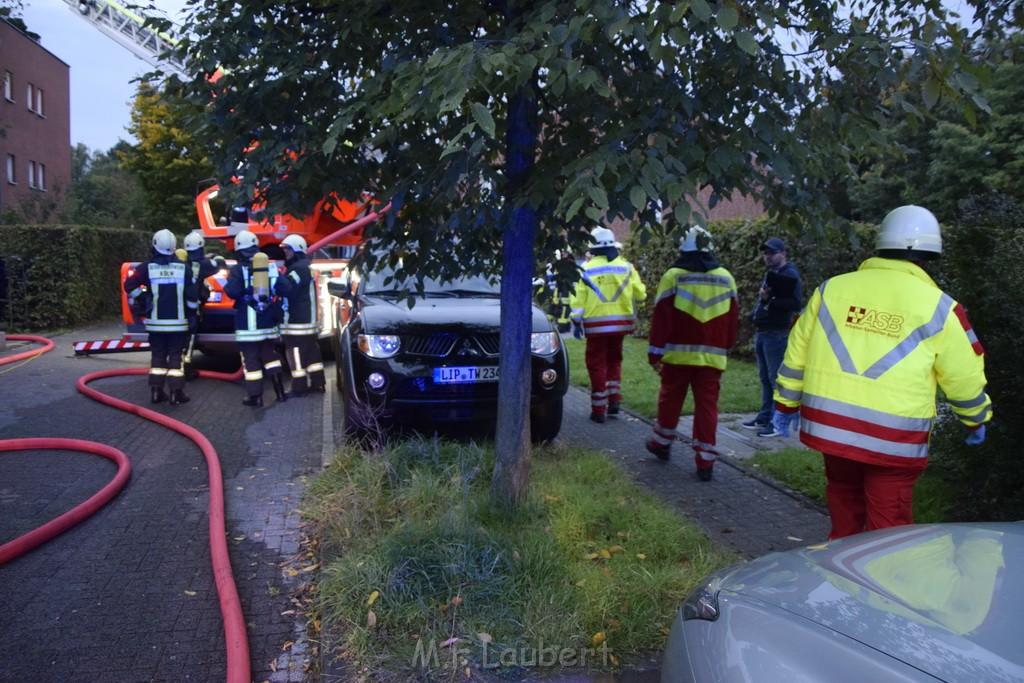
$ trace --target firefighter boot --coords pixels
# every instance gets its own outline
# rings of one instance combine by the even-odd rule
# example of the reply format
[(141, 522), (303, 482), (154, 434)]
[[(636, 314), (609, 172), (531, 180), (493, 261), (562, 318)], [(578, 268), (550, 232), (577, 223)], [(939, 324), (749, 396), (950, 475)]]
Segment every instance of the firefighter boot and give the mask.
[(186, 395), (182, 389), (176, 389), (171, 392), (169, 404), (173, 405), (177, 405), (188, 402), (190, 399), (190, 397)]
[(168, 398), (168, 397), (163, 388), (155, 387), (151, 387), (151, 403), (155, 404), (165, 402)]
[(263, 400), (262, 395), (253, 395), (248, 397), (242, 401), (243, 405), (254, 407), (263, 407)]
[(283, 402), (287, 400), (288, 396), (285, 390), (283, 376), (279, 374), (272, 376), (271, 381), (278, 401)]

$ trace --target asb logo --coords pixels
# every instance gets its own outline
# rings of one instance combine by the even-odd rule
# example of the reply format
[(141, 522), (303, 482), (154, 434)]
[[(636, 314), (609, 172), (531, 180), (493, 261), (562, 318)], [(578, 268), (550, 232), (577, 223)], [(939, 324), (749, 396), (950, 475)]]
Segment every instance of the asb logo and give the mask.
[(869, 330), (887, 333), (898, 333), (901, 329), (905, 319), (902, 315), (855, 306), (850, 306), (847, 318), (847, 325)]

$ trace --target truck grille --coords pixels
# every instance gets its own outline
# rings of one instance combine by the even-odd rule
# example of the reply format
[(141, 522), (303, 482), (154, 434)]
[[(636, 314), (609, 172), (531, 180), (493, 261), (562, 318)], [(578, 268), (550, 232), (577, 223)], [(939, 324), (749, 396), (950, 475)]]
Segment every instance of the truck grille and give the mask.
[(467, 358), (496, 357), (499, 351), (499, 333), (466, 334), (456, 333), (438, 333), (426, 335), (407, 335), (401, 338), (405, 355), (441, 358), (449, 356)]

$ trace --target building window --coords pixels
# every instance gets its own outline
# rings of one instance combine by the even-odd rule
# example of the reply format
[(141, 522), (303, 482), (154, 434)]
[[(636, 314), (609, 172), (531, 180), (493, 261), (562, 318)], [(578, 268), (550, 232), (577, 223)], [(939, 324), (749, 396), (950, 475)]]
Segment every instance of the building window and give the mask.
[(11, 185), (16, 184), (16, 160), (14, 154), (7, 154), (7, 180)]
[(35, 175), (36, 165), (34, 161), (28, 161), (28, 171), (27, 180), (29, 188), (36, 188)]
[(4, 90), (4, 95), (7, 101), (13, 102), (13, 74), (9, 71), (5, 71)]
[(44, 178), (45, 165), (40, 162), (37, 166), (37, 177), (36, 177), (38, 189), (45, 191), (46, 189)]
[(36, 104), (35, 113), (40, 116), (44, 116), (43, 101), (44, 103), (44, 94), (42, 88), (36, 88)]
[(35, 97), (35, 89), (32, 83), (28, 83), (26, 87), (26, 96), (27, 106), (29, 111), (34, 111)]

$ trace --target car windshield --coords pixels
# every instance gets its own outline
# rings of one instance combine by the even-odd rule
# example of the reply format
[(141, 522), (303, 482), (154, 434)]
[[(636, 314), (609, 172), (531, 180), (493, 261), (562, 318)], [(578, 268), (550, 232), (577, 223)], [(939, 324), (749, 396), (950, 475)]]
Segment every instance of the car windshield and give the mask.
[[(487, 276), (473, 275), (464, 275), (448, 281), (443, 281), (433, 278), (425, 277), (422, 282), (424, 296), (457, 296), (474, 295), (496, 296), (500, 295), (500, 286), (495, 278), (492, 282)], [(417, 292), (418, 282), (415, 276), (397, 278), (391, 269), (381, 269), (375, 272), (364, 274), (362, 284), (363, 293), (371, 295), (404, 294), (410, 292)]]

